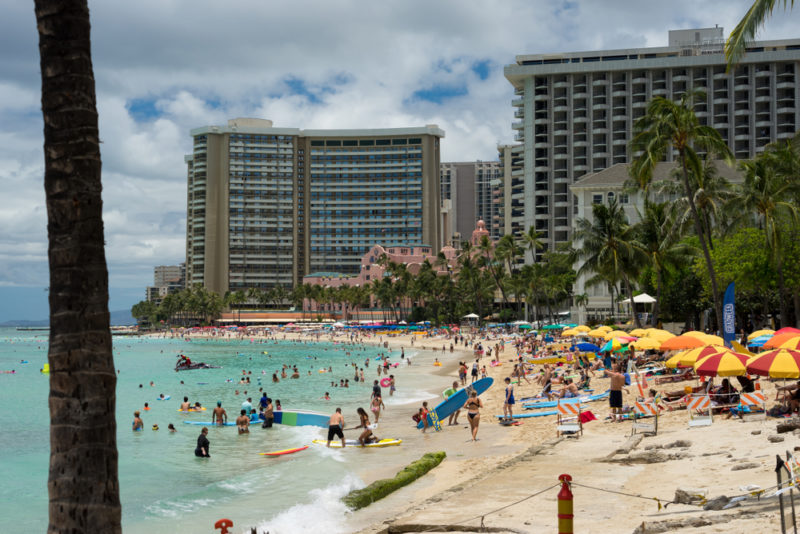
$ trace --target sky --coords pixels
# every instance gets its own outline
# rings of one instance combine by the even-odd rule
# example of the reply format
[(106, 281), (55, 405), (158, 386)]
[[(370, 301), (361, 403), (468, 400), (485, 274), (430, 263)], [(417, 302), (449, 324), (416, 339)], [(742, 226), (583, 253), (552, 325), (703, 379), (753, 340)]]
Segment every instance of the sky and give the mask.
[[(176, 264), (184, 260), (186, 172), (183, 156), (191, 151), (190, 129), (239, 117), (271, 118), (275, 126), (309, 129), (410, 127), (436, 123), (447, 132), (442, 144), (442, 161), (497, 160), (496, 144), (512, 142), (513, 91), (502, 70), (520, 54), (666, 46), (668, 30), (723, 25), (727, 35), (749, 6), (750, 0), (676, 0), (652, 2), (646, 0), (566, 1), (517, 0), (489, 1), (437, 0), (374, 1), (362, 0), (297, 0), (293, 2), (178, 0), (141, 0), (136, 2), (90, 1), (93, 59), (102, 146), (104, 218), (110, 282), (110, 310), (127, 309), (144, 297), (144, 287), (153, 283), (153, 266)], [(48, 277), (38, 42), (32, 1), (5, 1), (0, 22), (0, 320), (47, 318)], [(785, 14), (780, 7), (758, 38), (774, 39), (799, 37), (800, 8)]]

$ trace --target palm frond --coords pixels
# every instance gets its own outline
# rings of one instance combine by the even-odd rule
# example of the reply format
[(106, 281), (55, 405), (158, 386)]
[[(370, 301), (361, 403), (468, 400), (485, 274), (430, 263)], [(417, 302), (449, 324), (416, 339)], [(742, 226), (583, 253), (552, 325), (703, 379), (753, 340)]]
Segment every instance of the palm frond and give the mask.
[[(745, 53), (747, 46), (751, 43), (760, 27), (764, 25), (766, 21), (773, 12), (777, 0), (755, 0), (745, 15), (731, 33), (725, 44), (725, 53), (728, 72), (737, 65)], [(783, 0), (784, 10), (788, 5), (793, 6), (795, 0)]]

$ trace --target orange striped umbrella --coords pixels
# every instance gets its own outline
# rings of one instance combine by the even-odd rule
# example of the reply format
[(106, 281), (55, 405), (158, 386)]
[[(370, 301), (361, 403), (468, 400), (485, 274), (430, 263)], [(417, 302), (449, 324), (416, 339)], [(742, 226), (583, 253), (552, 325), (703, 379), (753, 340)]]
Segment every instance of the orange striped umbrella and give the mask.
[(689, 349), (701, 347), (707, 344), (701, 339), (691, 336), (682, 335), (667, 339), (661, 343), (660, 350), (665, 351), (670, 350)]
[(791, 339), (798, 337), (800, 337), (800, 333), (788, 332), (787, 333), (777, 334), (765, 342), (762, 348), (768, 349), (772, 349), (779, 348), (782, 344)]
[(759, 354), (751, 358), (748, 362), (747, 367), (747, 371), (753, 374), (768, 376), (775, 378), (800, 378), (800, 351), (796, 351), (788, 349), (778, 349)]
[(780, 344), (779, 348), (783, 349), (800, 350), (800, 336), (790, 339)]
[(727, 350), (724, 346), (710, 345), (688, 350), (682, 353), (679, 359), (681, 367), (691, 367), (698, 361), (703, 358)]

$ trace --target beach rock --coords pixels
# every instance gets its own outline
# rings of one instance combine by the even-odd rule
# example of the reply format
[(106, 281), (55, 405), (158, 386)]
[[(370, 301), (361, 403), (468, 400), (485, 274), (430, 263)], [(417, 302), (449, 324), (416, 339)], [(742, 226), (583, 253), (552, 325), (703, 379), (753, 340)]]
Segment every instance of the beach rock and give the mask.
[(734, 471), (750, 469), (752, 469), (760, 467), (760, 464), (753, 462), (748, 462), (744, 463), (741, 463), (733, 466), (731, 470)]
[(608, 459), (607, 461), (615, 463), (632, 464), (645, 464), (662, 463), (670, 460), (679, 459), (680, 455), (670, 455), (653, 451), (649, 451), (641, 453), (619, 458)]
[(709, 510), (721, 510), (730, 503), (730, 498), (724, 495), (715, 498), (707, 502), (703, 508), (708, 511)]
[(693, 489), (689, 488), (684, 489), (677, 488), (672, 502), (684, 504), (691, 504), (702, 501), (705, 498), (706, 490)]
[(800, 428), (800, 420), (793, 419), (785, 422), (779, 423), (775, 426), (778, 434), (794, 431), (793, 430)]
[(753, 430), (755, 431), (751, 431), (751, 435), (760, 435), (762, 431), (760, 430)]
[(691, 441), (687, 440), (676, 440), (676, 441), (668, 444), (663, 447), (666, 448), (686, 448), (691, 447), (692, 443)]
[(783, 442), (785, 438), (782, 436), (777, 435), (773, 435), (768, 437), (768, 441), (772, 442), (773, 443)]

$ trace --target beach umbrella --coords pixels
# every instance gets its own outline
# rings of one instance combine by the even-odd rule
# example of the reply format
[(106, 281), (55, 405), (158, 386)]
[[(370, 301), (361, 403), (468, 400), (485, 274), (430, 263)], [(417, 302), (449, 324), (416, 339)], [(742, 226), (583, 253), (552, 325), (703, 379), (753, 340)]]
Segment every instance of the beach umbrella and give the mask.
[(678, 353), (670, 358), (665, 362), (665, 366), (669, 368), (683, 367), (685, 367), (680, 364), (680, 360), (682, 356), (683, 353)]
[(591, 328), (585, 325), (579, 325), (574, 328), (577, 331), (582, 333), (587, 332), (591, 330)]
[(766, 376), (773, 378), (800, 378), (800, 352), (788, 349), (778, 349), (762, 353), (750, 358), (746, 366), (748, 372), (759, 375)]
[(747, 338), (748, 341), (751, 341), (758, 337), (766, 335), (770, 337), (775, 334), (775, 331), (770, 329), (762, 329), (753, 332), (748, 335)]
[(604, 338), (606, 332), (607, 331), (598, 329), (594, 329), (586, 333), (587, 336), (599, 338)]
[(753, 347), (762, 347), (765, 343), (771, 339), (772, 335), (763, 335), (752, 339), (748, 342), (748, 346)]
[(590, 343), (579, 343), (574, 345), (571, 350), (575, 350), (576, 349), (580, 352), (599, 352), (601, 351), (600, 347), (594, 344)]
[(605, 340), (609, 340), (613, 338), (622, 336), (626, 336), (629, 334), (628, 333), (622, 330), (613, 330), (608, 332), (603, 336)]
[(630, 344), (630, 346), (638, 350), (648, 350), (653, 349), (658, 350), (661, 346), (661, 342), (656, 339), (645, 337), (643, 337)]
[(704, 346), (705, 344), (702, 340), (691, 336), (681, 335), (683, 336), (678, 336), (664, 340), (661, 345), (660, 350), (665, 351), (669, 350), (688, 349), (696, 348)]
[(609, 331), (613, 330), (613, 328), (607, 325), (602, 325), (596, 328), (598, 330)]
[(630, 333), (631, 336), (639, 337), (643, 337), (647, 335), (647, 330), (646, 330), (642, 328), (635, 328), (637, 329), (633, 329)]
[(565, 325), (559, 324), (555, 324), (551, 325), (546, 325), (542, 327), (542, 330), (551, 330), (562, 329), (566, 326)]
[(602, 347), (601, 352), (615, 352), (621, 350), (626, 343), (622, 341), (618, 338), (612, 338)]
[(687, 336), (701, 338), (706, 335), (704, 332), (696, 331), (687, 331), (682, 334), (683, 336)]
[(703, 376), (719, 376), (723, 377), (734, 376), (742, 376), (747, 374), (746, 365), (750, 357), (726, 349), (711, 355), (698, 359), (693, 368), (697, 374)]
[(682, 366), (689, 367), (694, 365), (701, 358), (727, 350), (726, 347), (718, 345), (709, 345), (701, 347), (687, 350), (682, 353), (680, 360)]
[(763, 348), (772, 349), (779, 348), (782, 344), (791, 339), (795, 338), (800, 337), (800, 333), (788, 332), (779, 334), (777, 333), (763, 344)]
[(775, 332), (775, 335), (779, 335), (787, 333), (798, 334), (800, 334), (800, 329), (799, 329), (792, 327), (784, 327)]
[(669, 332), (664, 330), (654, 329), (648, 329), (647, 333), (645, 337), (663, 342), (664, 341), (671, 338), (676, 337), (675, 335)]
[(787, 349), (796, 350), (800, 351), (800, 337), (795, 337), (781, 344), (778, 348), (783, 349)]
[(713, 345), (724, 345), (724, 340), (720, 336), (712, 335), (707, 334), (699, 339), (703, 340), (706, 344)]
[(570, 328), (565, 330), (560, 334), (565, 337), (569, 337), (574, 336), (579, 334), (580, 333), (575, 330)]

